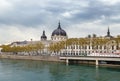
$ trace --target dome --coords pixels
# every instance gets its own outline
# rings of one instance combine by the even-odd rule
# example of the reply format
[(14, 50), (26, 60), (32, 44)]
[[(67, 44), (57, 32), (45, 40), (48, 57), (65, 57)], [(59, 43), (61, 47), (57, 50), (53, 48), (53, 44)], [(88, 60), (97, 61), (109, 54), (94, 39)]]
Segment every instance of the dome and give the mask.
[(60, 21), (58, 27), (58, 28), (53, 31), (52, 36), (57, 35), (63, 36), (67, 36), (66, 32), (61, 28)]
[(41, 37), (41, 40), (46, 40), (47, 38), (46, 34), (45, 36), (45, 31), (43, 31), (43, 33)]
[(41, 36), (41, 38), (48, 38), (45, 36)]

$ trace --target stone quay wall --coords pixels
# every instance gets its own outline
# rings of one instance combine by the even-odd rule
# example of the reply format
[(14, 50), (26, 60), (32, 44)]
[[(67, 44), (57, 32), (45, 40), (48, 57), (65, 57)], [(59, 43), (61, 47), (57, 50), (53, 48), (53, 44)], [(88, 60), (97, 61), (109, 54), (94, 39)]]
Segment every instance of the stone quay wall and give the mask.
[(36, 60), (47, 61), (60, 62), (64, 62), (64, 61), (59, 59), (59, 56), (49, 56), (45, 55), (41, 56), (28, 56), (14, 55), (10, 55), (4, 54), (0, 54), (0, 58), (9, 59), (19, 59), (23, 60), (21, 59), (26, 60)]

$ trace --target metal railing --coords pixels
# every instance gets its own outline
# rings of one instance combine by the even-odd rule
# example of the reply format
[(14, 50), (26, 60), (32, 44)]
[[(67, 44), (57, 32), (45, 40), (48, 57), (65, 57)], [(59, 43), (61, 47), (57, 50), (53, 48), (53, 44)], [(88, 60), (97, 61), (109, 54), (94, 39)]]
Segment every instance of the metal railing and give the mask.
[(84, 53), (61, 53), (60, 56), (63, 57), (84, 57), (82, 56), (87, 57), (118, 57), (116, 58), (120, 57), (120, 54), (108, 53), (94, 53), (90, 54)]

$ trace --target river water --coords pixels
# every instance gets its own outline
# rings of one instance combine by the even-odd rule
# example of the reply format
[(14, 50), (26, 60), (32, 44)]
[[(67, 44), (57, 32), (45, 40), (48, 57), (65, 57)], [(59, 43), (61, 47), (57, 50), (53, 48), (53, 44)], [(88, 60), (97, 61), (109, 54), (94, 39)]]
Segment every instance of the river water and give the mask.
[(0, 59), (0, 81), (120, 81), (120, 67), (110, 67), (106, 66), (102, 67), (98, 67), (89, 65), (67, 65), (64, 63), (48, 62), (39, 61), (23, 60), (16, 60)]

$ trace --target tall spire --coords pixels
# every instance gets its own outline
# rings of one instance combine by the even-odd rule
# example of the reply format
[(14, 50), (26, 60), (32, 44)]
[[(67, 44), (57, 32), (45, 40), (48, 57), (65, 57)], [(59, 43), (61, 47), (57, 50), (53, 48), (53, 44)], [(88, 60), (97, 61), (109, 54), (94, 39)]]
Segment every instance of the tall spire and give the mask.
[(108, 25), (108, 29), (107, 34), (105, 37), (110, 39), (113, 38), (114, 38), (114, 37), (110, 35), (110, 30)]
[(45, 36), (45, 30), (43, 30), (43, 36)]
[(107, 35), (110, 36), (110, 34), (109, 25), (108, 28)]
[(59, 20), (58, 27), (58, 29), (61, 29), (61, 25)]

